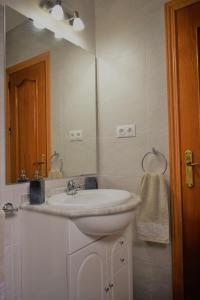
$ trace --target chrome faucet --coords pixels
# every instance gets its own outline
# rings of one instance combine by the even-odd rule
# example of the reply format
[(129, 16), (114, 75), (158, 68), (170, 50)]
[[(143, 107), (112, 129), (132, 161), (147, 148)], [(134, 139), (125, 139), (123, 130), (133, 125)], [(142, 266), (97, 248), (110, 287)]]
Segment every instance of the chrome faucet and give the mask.
[(73, 195), (77, 194), (77, 192), (80, 188), (79, 184), (78, 184), (73, 180), (72, 179), (68, 181), (67, 186), (67, 194), (69, 195)]

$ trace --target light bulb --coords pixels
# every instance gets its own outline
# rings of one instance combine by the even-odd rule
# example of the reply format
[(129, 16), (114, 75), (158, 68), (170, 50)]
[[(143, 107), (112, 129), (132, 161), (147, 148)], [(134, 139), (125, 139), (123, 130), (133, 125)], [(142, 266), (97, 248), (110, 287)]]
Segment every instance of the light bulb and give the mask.
[(56, 39), (62, 39), (63, 38), (63, 34), (60, 32), (55, 32), (54, 35)]
[(63, 8), (62, 7), (60, 4), (57, 4), (52, 8), (51, 13), (52, 17), (56, 20), (58, 21), (63, 20), (64, 16)]
[(75, 17), (73, 23), (73, 29), (76, 31), (80, 31), (84, 30), (85, 26), (83, 22), (79, 17)]
[(41, 30), (45, 28), (45, 26), (37, 20), (33, 20), (33, 23), (36, 28)]

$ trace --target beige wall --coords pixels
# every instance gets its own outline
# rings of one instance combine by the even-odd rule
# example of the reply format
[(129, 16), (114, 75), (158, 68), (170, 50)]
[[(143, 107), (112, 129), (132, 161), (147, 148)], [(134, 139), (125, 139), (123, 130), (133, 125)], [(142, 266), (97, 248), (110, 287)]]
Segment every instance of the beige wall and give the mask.
[[(142, 173), (140, 165), (142, 155), (154, 146), (167, 155), (168, 144), (167, 129), (166, 73), (165, 66), (165, 58), (164, 23), (163, 8), (164, 0), (104, 0), (96, 0), (96, 30), (98, 65), (98, 94), (99, 116), (99, 128), (100, 178), (102, 187), (113, 187), (127, 189), (131, 191), (136, 191)], [(134, 247), (134, 300), (160, 299), (165, 300), (171, 300), (171, 258), (170, 247), (146, 244), (135, 240)], [(4, 187), (4, 121), (3, 82), (2, 78), (3, 70), (3, 45), (1, 41), (0, 46), (0, 123), (1, 184), (0, 192), (1, 204), (7, 200), (18, 203), (21, 195), (27, 190), (26, 185), (20, 186)], [(16, 291), (20, 294), (19, 281), (14, 280), (17, 273), (18, 252), (16, 246), (15, 232), (11, 233), (11, 228), (17, 228), (16, 219), (7, 223), (8, 233), (10, 238), (7, 253), (7, 259), (8, 263), (7, 274), (12, 274), (8, 279), (9, 300), (15, 299)], [(121, 124), (125, 124), (136, 121), (137, 129), (137, 138), (120, 140), (115, 138), (115, 126)], [(86, 2), (79, 0), (79, 4), (87, 9)], [(0, 25), (0, 39), (3, 40), (2, 27)], [(94, 44), (92, 38), (90, 43)], [(1, 14), (0, 23), (2, 22)]]
[[(133, 192), (137, 191), (140, 179), (143, 174), (141, 167), (141, 162), (143, 155), (154, 147), (163, 153), (168, 157), (167, 105), (166, 84), (165, 46), (164, 21), (164, 0), (112, 0), (108, 1), (96, 0), (96, 41), (98, 89), (99, 151), (99, 176), (101, 187), (106, 188), (113, 188), (126, 189)], [(134, 300), (161, 299), (171, 300), (171, 251), (170, 246), (164, 247), (139, 241), (135, 237), (134, 246)], [(128, 139), (116, 139), (116, 125), (136, 123), (137, 137)]]

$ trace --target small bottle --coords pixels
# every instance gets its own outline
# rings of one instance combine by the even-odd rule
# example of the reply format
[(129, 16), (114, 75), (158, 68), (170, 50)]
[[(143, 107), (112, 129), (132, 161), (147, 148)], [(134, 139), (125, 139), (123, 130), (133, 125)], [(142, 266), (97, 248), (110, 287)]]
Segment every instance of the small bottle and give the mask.
[(98, 185), (97, 178), (95, 177), (86, 177), (85, 180), (85, 189), (87, 190), (94, 189), (98, 189)]
[(30, 181), (30, 204), (41, 204), (45, 202), (45, 183), (44, 179), (40, 176), (39, 177), (39, 172), (37, 169), (35, 172), (34, 179)]
[(24, 183), (29, 181), (29, 178), (26, 177), (25, 170), (23, 169), (22, 168), (20, 176), (17, 180), (17, 183)]

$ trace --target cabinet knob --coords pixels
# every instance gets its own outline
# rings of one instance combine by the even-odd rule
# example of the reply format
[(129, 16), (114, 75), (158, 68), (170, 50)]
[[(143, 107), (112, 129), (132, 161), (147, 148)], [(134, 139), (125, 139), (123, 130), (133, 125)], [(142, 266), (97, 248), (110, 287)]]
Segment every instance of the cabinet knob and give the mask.
[(109, 287), (112, 288), (113, 288), (114, 284), (113, 283), (109, 283)]
[(120, 241), (120, 245), (123, 246), (124, 245), (124, 241)]
[(106, 293), (108, 293), (110, 289), (107, 285), (104, 289)]
[(123, 264), (125, 262), (125, 258), (120, 258), (120, 260)]

